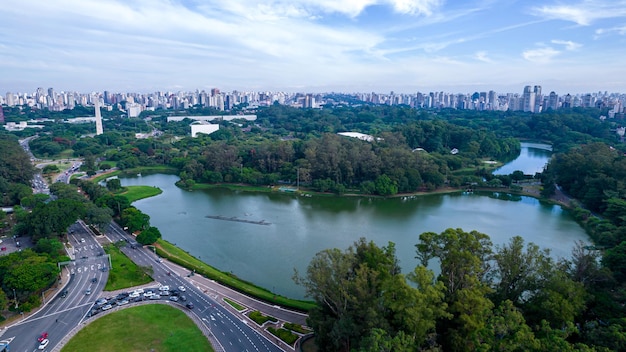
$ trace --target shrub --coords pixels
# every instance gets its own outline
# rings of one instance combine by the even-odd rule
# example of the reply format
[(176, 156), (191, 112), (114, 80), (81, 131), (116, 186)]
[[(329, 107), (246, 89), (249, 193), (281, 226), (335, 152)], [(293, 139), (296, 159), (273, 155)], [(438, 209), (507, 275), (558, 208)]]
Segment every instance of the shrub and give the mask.
[(298, 338), (299, 337), (290, 331), (283, 328), (276, 329), (270, 326), (267, 330), (271, 333), (279, 338), (283, 341), (290, 345), (293, 345)]
[(266, 316), (261, 313), (258, 311), (252, 311), (254, 312), (250, 312), (248, 316), (259, 325), (263, 325), (264, 323), (268, 321), (276, 322), (279, 321), (275, 318), (270, 316)]

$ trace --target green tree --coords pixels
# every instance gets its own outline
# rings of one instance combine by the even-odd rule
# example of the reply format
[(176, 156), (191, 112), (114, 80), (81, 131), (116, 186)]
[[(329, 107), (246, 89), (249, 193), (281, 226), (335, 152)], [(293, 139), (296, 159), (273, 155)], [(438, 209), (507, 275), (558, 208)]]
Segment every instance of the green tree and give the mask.
[(466, 232), (461, 229), (453, 229), (449, 228), (440, 234), (430, 232), (422, 233), (417, 247), (417, 257), (425, 267), (432, 259), (436, 259), (440, 262), (441, 272), (437, 279), (444, 284), (446, 291), (445, 301), (448, 306), (447, 312), (453, 316), (449, 321), (439, 321), (443, 332), (440, 341), (445, 348), (455, 351), (472, 351), (488, 348), (488, 321), (494, 304), (485, 296), (490, 293), (490, 289), (486, 282), (486, 276), (491, 255), (491, 242), (488, 236), (476, 231)]
[(143, 245), (147, 245), (155, 243), (157, 240), (161, 238), (161, 234), (159, 230), (155, 227), (148, 227), (148, 228), (142, 231), (137, 237), (137, 241)]
[(494, 303), (499, 304), (507, 300), (519, 305), (527, 298), (541, 288), (542, 278), (545, 273), (551, 270), (554, 264), (549, 255), (549, 250), (541, 250), (538, 246), (533, 243), (528, 243), (524, 251), (524, 239), (519, 236), (515, 236), (510, 240), (509, 245), (497, 246), (493, 257), (495, 265), (489, 275), (494, 289), (492, 296)]
[(118, 178), (113, 178), (106, 181), (106, 186), (109, 191), (114, 192), (118, 191), (118, 190), (122, 189), (121, 182)]
[(121, 216), (121, 222), (123, 226), (127, 227), (130, 232), (140, 231), (148, 228), (150, 219), (149, 215), (143, 213), (136, 208), (131, 206), (123, 210)]
[(65, 254), (64, 247), (63, 243), (56, 239), (52, 238), (51, 239), (45, 238), (41, 238), (36, 242), (34, 249), (35, 252), (49, 255), (51, 259), (55, 260), (60, 256)]
[(372, 243), (361, 239), (345, 251), (334, 249), (325, 250), (316, 254), (307, 268), (307, 276), (301, 277), (296, 273), (293, 280), (305, 287), (307, 295), (314, 298), (318, 305), (310, 311), (308, 323), (316, 332), (316, 343), (321, 350), (343, 351), (356, 350), (370, 350), (373, 344), (387, 349), (426, 346), (428, 337), (435, 333), (436, 320), (446, 314), (443, 302), (443, 284), (433, 282), (434, 275), (424, 267), (417, 268), (409, 277), (418, 287), (411, 286), (400, 272), (395, 254), (395, 246), (391, 243), (385, 247), (379, 247)]
[(85, 216), (84, 218), (87, 223), (95, 226), (102, 230), (108, 226), (112, 220), (112, 216), (113, 212), (110, 208), (106, 207), (100, 207), (90, 202), (87, 207)]
[(9, 267), (3, 280), (3, 284), (7, 287), (15, 290), (20, 293), (39, 293), (50, 286), (56, 279), (60, 272), (55, 263), (47, 261), (46, 256), (38, 256), (29, 250), (24, 250), (21, 258), (23, 261), (17, 265)]
[(391, 180), (388, 176), (384, 174), (380, 176), (375, 180), (375, 189), (377, 194), (384, 196), (388, 196), (392, 195), (397, 194), (398, 190), (397, 184)]

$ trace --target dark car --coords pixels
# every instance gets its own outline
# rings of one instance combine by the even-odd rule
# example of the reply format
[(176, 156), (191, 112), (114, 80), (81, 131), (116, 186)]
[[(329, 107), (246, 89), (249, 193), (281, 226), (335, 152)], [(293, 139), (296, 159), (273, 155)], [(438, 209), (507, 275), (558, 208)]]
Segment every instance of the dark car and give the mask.
[(191, 303), (187, 303), (186, 306), (187, 308), (191, 309), (195, 308), (194, 307), (193, 303), (189, 302)]
[(68, 293), (68, 290), (64, 290), (63, 292), (62, 290), (61, 297), (63, 298), (67, 297)]
[(96, 283), (97, 282), (97, 278), (95, 277), (91, 279), (92, 284), (93, 283)]

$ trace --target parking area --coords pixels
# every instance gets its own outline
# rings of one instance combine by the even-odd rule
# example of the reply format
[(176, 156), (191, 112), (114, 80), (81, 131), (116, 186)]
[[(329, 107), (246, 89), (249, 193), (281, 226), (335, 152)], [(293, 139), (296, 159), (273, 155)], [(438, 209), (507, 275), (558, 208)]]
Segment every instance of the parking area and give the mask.
[(0, 246), (0, 255), (4, 255), (21, 250), (25, 248), (32, 248), (33, 244), (30, 237), (25, 237), (23, 236), (21, 237), (5, 236), (0, 238), (1, 241)]

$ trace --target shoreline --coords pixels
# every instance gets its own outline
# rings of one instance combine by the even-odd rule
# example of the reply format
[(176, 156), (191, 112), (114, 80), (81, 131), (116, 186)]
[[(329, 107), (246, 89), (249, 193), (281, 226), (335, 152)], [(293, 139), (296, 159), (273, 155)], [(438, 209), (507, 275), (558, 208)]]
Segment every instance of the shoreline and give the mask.
[[(291, 194), (303, 197), (328, 197), (332, 196), (341, 197), (369, 197), (382, 198), (420, 197), (435, 194), (451, 194), (465, 192), (466, 188), (443, 187), (432, 191), (426, 191), (397, 194), (387, 197), (376, 195), (369, 195), (353, 193), (348, 193), (340, 195), (332, 193), (326, 193), (314, 192), (307, 189), (302, 189), (292, 192), (281, 191), (279, 186), (275, 186), (271, 187), (267, 186), (262, 187), (243, 184), (231, 184), (223, 183), (219, 184), (196, 184), (187, 191), (215, 188), (226, 188), (232, 190), (247, 192), (278, 193)], [(522, 190), (513, 190), (508, 187), (504, 188), (476, 188), (471, 191), (478, 192), (499, 192), (513, 195), (526, 196), (537, 199), (541, 202), (546, 202), (557, 205), (569, 210), (573, 208), (570, 199), (561, 193), (547, 199), (540, 196), (541, 184), (522, 184)], [(276, 304), (276, 296), (269, 300), (261, 295), (256, 294), (237, 286), (237, 284), (233, 285), (233, 280), (240, 281), (237, 277), (229, 273), (225, 273), (208, 263), (202, 262), (204, 264), (225, 275), (226, 281), (221, 280), (216, 277), (211, 277), (220, 283), (238, 291), (264, 301)], [(132, 175), (139, 172), (147, 173), (149, 171), (153, 171), (159, 173), (163, 173), (164, 169), (139, 168), (131, 170), (111, 170), (106, 173), (97, 175), (96, 177), (104, 178), (111, 175), (124, 174)], [(303, 301), (286, 297), (280, 297), (285, 299), (282, 305), (286, 308), (303, 311), (296, 306)], [(199, 267), (190, 263), (177, 263), (190, 270), (197, 270)], [(251, 283), (241, 280), (241, 285), (245, 286), (248, 285), (257, 286)], [(170, 244), (183, 252), (187, 252), (183, 249), (171, 243)], [(263, 291), (270, 292), (267, 289), (256, 286)]]

